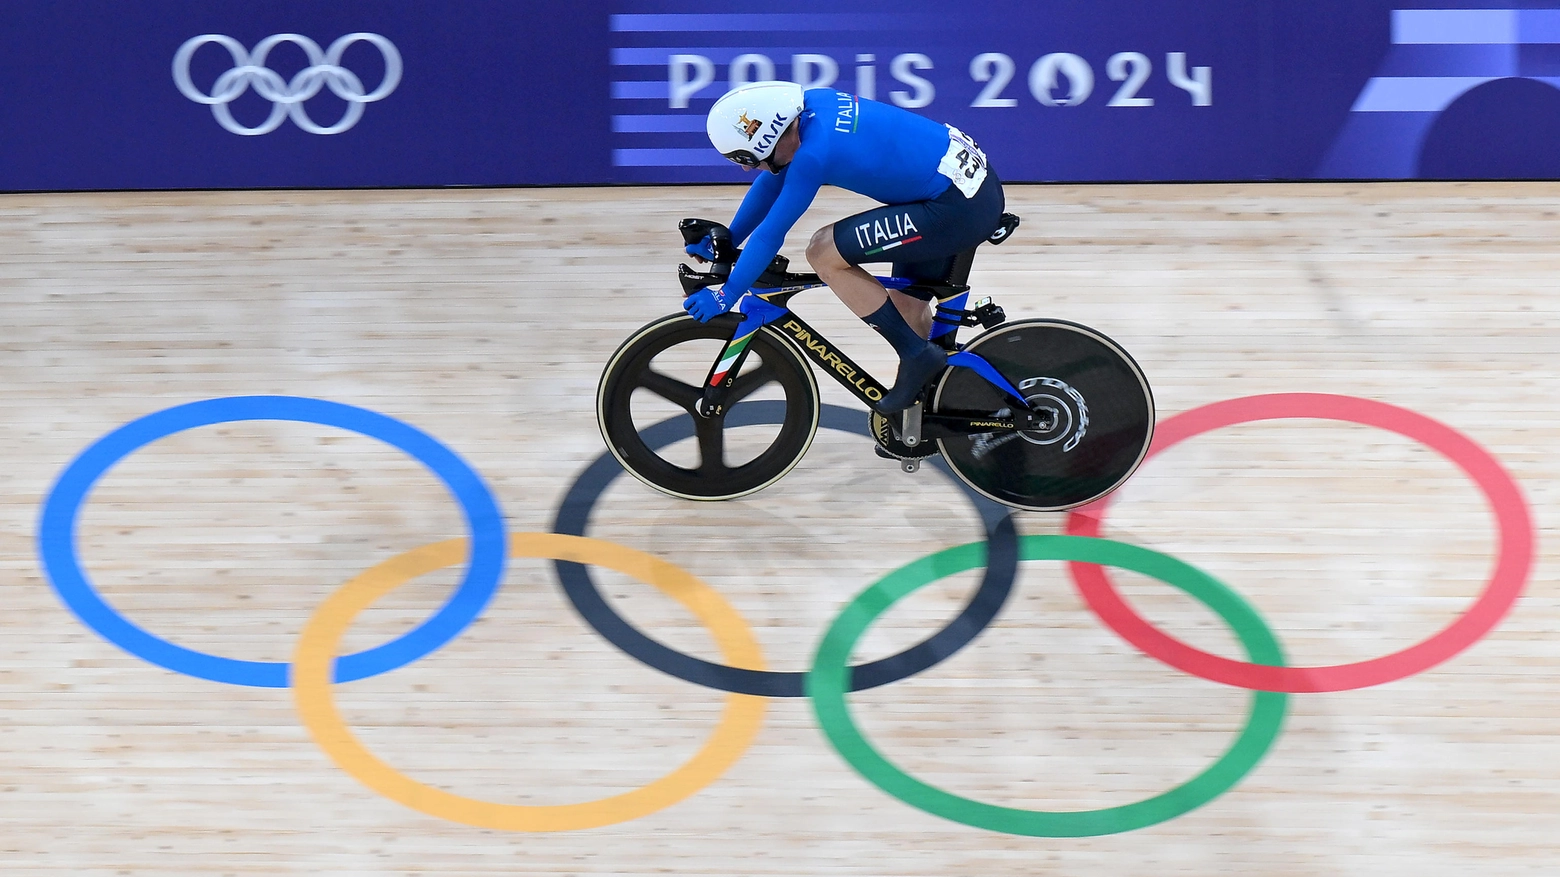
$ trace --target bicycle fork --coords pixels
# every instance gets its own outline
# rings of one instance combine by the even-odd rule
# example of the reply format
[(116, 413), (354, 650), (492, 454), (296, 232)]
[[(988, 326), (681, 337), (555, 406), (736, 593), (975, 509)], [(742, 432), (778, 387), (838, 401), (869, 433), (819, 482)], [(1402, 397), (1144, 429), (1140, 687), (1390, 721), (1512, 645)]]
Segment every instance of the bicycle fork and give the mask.
[(725, 414), (725, 399), (746, 360), (749, 346), (755, 334), (762, 326), (764, 322), (750, 318), (743, 318), (717, 357), (704, 383), (702, 396), (697, 404), (698, 414), (707, 418)]

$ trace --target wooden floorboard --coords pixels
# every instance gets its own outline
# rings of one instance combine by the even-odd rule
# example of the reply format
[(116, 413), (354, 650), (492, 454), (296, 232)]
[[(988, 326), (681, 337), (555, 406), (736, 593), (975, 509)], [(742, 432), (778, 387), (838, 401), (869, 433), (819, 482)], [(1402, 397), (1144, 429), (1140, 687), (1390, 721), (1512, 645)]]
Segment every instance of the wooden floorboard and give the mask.
[[(982, 250), (970, 282), (1016, 317), (1054, 317), (1096, 326), (1131, 350), (1152, 381), (1162, 422), (1202, 406), (1266, 394), (1330, 394), (1317, 415), (1226, 426), (1154, 456), (1111, 501), (1103, 535), (1177, 557), (1210, 573), (1256, 608), (1294, 666), (1347, 665), (1414, 648), (1480, 605), (1495, 628), (1423, 670), (1361, 690), (1293, 694), (1274, 744), (1230, 789), (1181, 816), (1096, 837), (1029, 837), (962, 824), (918, 810), (860, 777), (828, 743), (806, 698), (768, 698), (750, 746), (715, 745), (735, 763), (683, 800), (613, 825), (536, 832), (475, 827), (387, 798), (332, 761), (306, 730), (291, 690), (198, 679), (132, 654), (68, 609), (44, 560), (70, 548), (112, 614), (181, 651), (268, 664), (291, 661), (308, 624), (347, 581), (409, 550), (468, 533), (460, 508), (430, 468), (378, 439), (321, 423), (247, 420), (119, 441), (126, 453), (87, 490), (72, 530), (48, 525), (44, 503), (81, 486), (59, 480), (88, 448), (127, 423), (177, 405), (251, 394), (309, 397), (382, 413), (438, 439), (480, 474), (514, 533), (547, 533), (573, 484), (603, 452), (593, 401), (601, 366), (633, 329), (678, 307), (679, 218), (728, 219), (742, 193), (729, 187), (7, 195), (0, 199), (0, 575), (8, 585), (0, 633), (0, 865), (12, 874), (1153, 875), (1553, 875), (1560, 801), (1560, 611), (1554, 562), (1560, 343), (1559, 183), (1009, 186), (1009, 208), (1025, 219), (1010, 243)], [(917, 676), (849, 697), (862, 731), (893, 763), (928, 784), (985, 804), (1046, 812), (1122, 808), (1191, 781), (1233, 747), (1253, 704), (1245, 690), (1196, 678), (1137, 651), (1092, 614), (1061, 562), (1026, 562), (999, 620), (965, 649)], [(386, 767), (460, 798), (537, 807), (599, 801), (654, 783), (697, 755), (725, 721), (726, 696), (648, 668), (594, 631), (566, 599), (550, 562), (520, 558), (478, 620), (442, 648), (393, 671), (332, 688), (345, 725)], [(824, 429), (798, 468), (772, 487), (727, 504), (682, 502), (620, 476), (602, 490), (588, 532), (694, 573), (731, 607), (770, 669), (804, 672), (841, 608), (886, 573), (932, 552), (985, 538), (971, 502), (938, 470), (904, 474), (853, 433)], [(723, 643), (680, 603), (626, 573), (594, 569), (609, 604), (657, 642), (719, 662)], [(913, 645), (952, 620), (980, 583), (970, 570), (921, 589), (872, 625), (856, 654), (870, 660)], [(1236, 659), (1242, 648), (1218, 615), (1162, 582), (1121, 571), (1112, 578), (1144, 617), (1193, 646)], [(342, 649), (357, 652), (394, 640), (439, 610), (462, 578), (459, 563), (406, 584), (353, 620)], [(797, 310), (875, 373), (892, 374), (891, 350), (822, 291), (797, 299)], [(792, 233), (785, 251), (797, 261), (812, 229), (867, 205), (855, 196), (825, 192)], [(1477, 600), (1495, 574), (1524, 591), (1508, 614)], [(1389, 429), (1347, 422), (1358, 399), (1393, 407)], [(1063, 533), (1067, 516), (1017, 513), (1022, 534)], [(1497, 488), (1509, 474), (1520, 493), (1488, 498), (1465, 468)], [(1145, 811), (1116, 811), (1094, 824), (1117, 828)], [(826, 403), (860, 408), (830, 382)], [(580, 818), (629, 813), (610, 801)], [(503, 811), (523, 823), (556, 810)], [(1420, 440), (1453, 441), (1456, 460)]]

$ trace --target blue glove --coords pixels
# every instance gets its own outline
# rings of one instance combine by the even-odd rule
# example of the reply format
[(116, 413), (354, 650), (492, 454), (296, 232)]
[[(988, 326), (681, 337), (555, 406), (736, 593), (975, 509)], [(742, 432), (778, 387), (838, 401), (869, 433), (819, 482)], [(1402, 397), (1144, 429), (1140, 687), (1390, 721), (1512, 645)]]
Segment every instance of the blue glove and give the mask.
[(699, 322), (705, 322), (730, 310), (738, 296), (728, 294), (725, 290), (706, 287), (684, 298), (682, 307)]
[(696, 257), (708, 262), (714, 262), (714, 257), (712, 237), (710, 234), (706, 234), (701, 240), (696, 243), (687, 245), (684, 250), (688, 255)]

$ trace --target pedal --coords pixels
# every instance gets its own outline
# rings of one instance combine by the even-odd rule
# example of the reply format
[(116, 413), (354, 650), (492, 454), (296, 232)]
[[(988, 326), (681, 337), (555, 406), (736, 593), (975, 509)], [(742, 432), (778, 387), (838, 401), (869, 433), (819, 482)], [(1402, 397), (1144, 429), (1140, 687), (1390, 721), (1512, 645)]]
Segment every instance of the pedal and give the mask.
[(919, 470), (920, 464), (920, 459), (905, 459), (901, 461), (901, 468), (904, 473), (913, 473)]
[(922, 414), (923, 407), (921, 402), (917, 401), (903, 412), (900, 439), (907, 447), (914, 448), (920, 444), (921, 438)]

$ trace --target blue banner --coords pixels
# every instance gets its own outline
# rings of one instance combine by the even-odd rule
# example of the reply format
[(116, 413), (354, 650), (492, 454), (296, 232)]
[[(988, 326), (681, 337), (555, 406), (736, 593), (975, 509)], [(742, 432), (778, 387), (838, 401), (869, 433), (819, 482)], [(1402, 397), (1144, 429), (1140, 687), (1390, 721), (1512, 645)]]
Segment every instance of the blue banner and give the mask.
[(720, 93), (741, 82), (778, 77), (890, 102), (956, 126), (978, 139), (1002, 177), (1011, 181), (1560, 178), (1560, 3), (1480, 0), (1310, 0), (1281, 4), (1231, 0), (1055, 0), (1051, 2), (793, 2), (762, 7), (709, 0), (586, 0), (570, 4), (465, 0), (455, 3), (284, 0), (250, 3), (9, 0), (0, 14), (0, 190), (537, 185), (741, 181), (744, 175), (712, 151), (703, 133), (703, 114)]
[[(0, 190), (517, 185), (609, 182), (606, 10), (600, 3), (557, 4), (506, 0), (461, 0), (449, 3), (372, 0), (278, 0), (212, 3), (207, 0), (75, 0), (65, 3), (6, 0), (0, 11), (0, 145)], [(399, 74), (386, 90), (387, 72)]]

